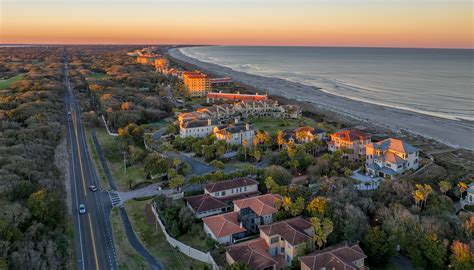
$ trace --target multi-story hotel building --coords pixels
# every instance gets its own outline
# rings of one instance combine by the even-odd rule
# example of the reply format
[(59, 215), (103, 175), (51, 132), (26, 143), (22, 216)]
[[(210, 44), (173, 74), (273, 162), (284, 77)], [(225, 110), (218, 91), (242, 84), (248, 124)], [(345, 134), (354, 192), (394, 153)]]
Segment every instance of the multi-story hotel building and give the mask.
[(190, 95), (190, 96), (195, 97), (202, 97), (206, 95), (211, 89), (210, 78), (205, 74), (198, 71), (187, 71), (182, 73), (183, 80), (184, 84)]

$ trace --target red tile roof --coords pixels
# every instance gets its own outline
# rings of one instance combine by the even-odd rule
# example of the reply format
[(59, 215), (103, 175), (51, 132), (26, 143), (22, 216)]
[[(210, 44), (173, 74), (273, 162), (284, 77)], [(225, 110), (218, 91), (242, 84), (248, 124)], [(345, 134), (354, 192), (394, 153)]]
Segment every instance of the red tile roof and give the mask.
[(353, 263), (356, 261), (367, 257), (362, 250), (358, 245), (350, 246), (340, 244), (335, 246), (329, 247), (322, 250), (317, 251), (313, 253), (299, 258), (302, 264), (304, 264), (312, 270), (318, 270), (323, 268), (330, 269), (339, 270), (362, 269), (366, 269), (366, 267), (359, 268)]
[(185, 199), (191, 207), (196, 213), (212, 210), (220, 208), (227, 208), (228, 206), (227, 204), (216, 198), (210, 196), (206, 194), (202, 194), (200, 195), (192, 196), (185, 198)]
[(292, 245), (297, 245), (310, 240), (313, 235), (312, 234), (308, 234), (305, 230), (311, 229), (312, 223), (300, 217), (295, 218), (276, 222), (272, 224), (259, 226), (260, 231), (264, 233), (270, 237), (274, 235), (279, 235), (286, 241)]
[(208, 95), (207, 93), (207, 98), (214, 99), (230, 100), (239, 101), (251, 101), (266, 100), (268, 99), (267, 95), (262, 95), (254, 94), (256, 95), (250, 94), (244, 94), (224, 93), (209, 93)]
[(234, 205), (238, 207), (239, 209), (250, 208), (259, 216), (267, 215), (275, 213), (279, 211), (274, 207), (276, 200), (281, 200), (281, 196), (277, 194), (276, 195), (272, 194), (264, 194), (264, 195), (233, 201)]
[(276, 266), (278, 263), (278, 261), (271, 257), (268, 252), (268, 246), (264, 239), (260, 238), (248, 241), (226, 247), (226, 251), (229, 256), (236, 262), (240, 262), (250, 266), (253, 269), (260, 270), (269, 267)]
[(215, 237), (219, 238), (225, 236), (232, 235), (241, 232), (246, 232), (246, 228), (240, 227), (240, 223), (237, 218), (239, 213), (235, 212), (230, 212), (224, 214), (208, 217), (202, 219), (203, 221), (212, 232)]
[(342, 140), (351, 142), (356, 141), (360, 141), (358, 140), (364, 141), (370, 138), (370, 135), (356, 129), (345, 129), (347, 130), (342, 130), (337, 132), (330, 135), (331, 139), (332, 137), (336, 137)]
[(241, 178), (230, 180), (223, 181), (207, 184), (205, 186), (205, 190), (206, 190), (211, 193), (216, 192), (222, 191), (230, 189), (242, 187), (252, 185), (258, 185), (259, 182), (253, 179), (246, 177), (245, 178)]

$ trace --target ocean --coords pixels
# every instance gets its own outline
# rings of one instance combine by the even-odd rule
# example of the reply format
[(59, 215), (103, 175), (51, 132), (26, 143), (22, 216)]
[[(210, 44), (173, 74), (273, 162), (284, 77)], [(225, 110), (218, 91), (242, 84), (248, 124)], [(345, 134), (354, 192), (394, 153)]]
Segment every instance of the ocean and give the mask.
[(407, 110), (448, 119), (474, 121), (474, 50), (450, 49), (413, 49), (391, 48), (347, 48), (325, 47), (263, 47), (223, 46), (205, 46), (180, 48), (182, 53), (192, 58), (230, 68), (234, 70), (251, 74), (282, 79), (310, 86), (318, 87), (322, 91), (360, 101)]

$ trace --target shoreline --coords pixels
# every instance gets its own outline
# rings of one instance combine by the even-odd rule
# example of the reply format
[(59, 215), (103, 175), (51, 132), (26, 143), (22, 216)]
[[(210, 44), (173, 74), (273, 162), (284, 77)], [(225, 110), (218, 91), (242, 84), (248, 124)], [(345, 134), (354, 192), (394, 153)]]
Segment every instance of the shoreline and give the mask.
[(474, 141), (471, 137), (474, 132), (474, 126), (467, 121), (446, 119), (405, 110), (355, 100), (325, 92), (319, 88), (281, 79), (250, 74), (234, 70), (230, 68), (202, 61), (185, 55), (177, 48), (168, 50), (169, 57), (197, 67), (205, 71), (221, 76), (225, 75), (230, 76), (237, 82), (259, 89), (265, 89), (270, 94), (289, 101), (293, 100), (301, 104), (306, 104), (322, 114), (329, 112), (336, 115), (348, 122), (355, 120), (367, 125), (381, 128), (399, 133), (403, 131), (437, 141), (450, 147), (474, 150)]

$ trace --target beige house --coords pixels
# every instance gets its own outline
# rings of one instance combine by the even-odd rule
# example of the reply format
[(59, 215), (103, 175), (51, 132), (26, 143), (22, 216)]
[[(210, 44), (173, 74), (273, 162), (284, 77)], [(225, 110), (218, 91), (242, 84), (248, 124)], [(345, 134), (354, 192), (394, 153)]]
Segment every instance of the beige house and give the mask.
[(371, 142), (371, 135), (365, 133), (359, 130), (355, 129), (345, 129), (335, 133), (329, 134), (330, 141), (328, 143), (328, 151), (334, 152), (338, 150), (349, 149), (351, 153), (345, 153), (344, 156), (352, 160), (358, 160), (362, 159), (365, 155), (365, 146)]
[(419, 166), (419, 149), (401, 140), (391, 138), (375, 143), (367, 143), (365, 152), (366, 156), (366, 160), (365, 164), (368, 175), (379, 177), (393, 177), (409, 170), (416, 170)]
[(211, 119), (206, 119), (202, 120), (191, 120), (180, 124), (180, 137), (184, 138), (187, 137), (205, 137), (213, 132), (214, 127), (218, 126), (218, 121)]
[(217, 140), (222, 140), (229, 144), (236, 145), (243, 145), (243, 142), (246, 141), (248, 145), (252, 144), (255, 134), (255, 130), (250, 124), (236, 121), (238, 123), (214, 127), (213, 133), (216, 137)]
[(242, 178), (234, 179), (233, 180), (221, 181), (213, 183), (206, 184), (204, 188), (204, 193), (216, 198), (223, 199), (233, 198), (240, 197), (243, 195), (250, 195), (254, 194), (255, 195), (259, 193), (258, 186), (259, 182), (253, 179), (246, 177)]
[(364, 265), (364, 259), (367, 258), (362, 249), (357, 245), (350, 246), (341, 244), (323, 249), (324, 250), (319, 250), (313, 253), (299, 258), (301, 265), (300, 269), (305, 270), (319, 270), (323, 269), (340, 270), (368, 270), (369, 268)]

